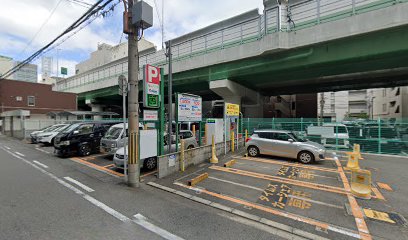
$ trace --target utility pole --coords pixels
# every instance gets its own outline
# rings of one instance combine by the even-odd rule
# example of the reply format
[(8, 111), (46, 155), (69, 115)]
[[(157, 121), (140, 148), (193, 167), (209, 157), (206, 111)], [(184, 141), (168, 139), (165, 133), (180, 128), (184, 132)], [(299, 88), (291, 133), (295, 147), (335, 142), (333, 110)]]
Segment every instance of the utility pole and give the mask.
[(172, 82), (172, 57), (171, 44), (171, 40), (167, 41), (169, 42), (166, 42), (167, 53), (169, 61), (168, 66), (168, 153), (171, 153), (172, 129)]
[(128, 36), (128, 72), (129, 90), (128, 101), (129, 119), (128, 126), (129, 124), (128, 149), (128, 185), (132, 187), (139, 187), (140, 179), (139, 154), (139, 145), (138, 141), (139, 131), (139, 95), (138, 82), (139, 60), (139, 56), (137, 40), (138, 36), (139, 29), (131, 24), (132, 22), (132, 16), (133, 0), (128, 0), (128, 21), (130, 29)]

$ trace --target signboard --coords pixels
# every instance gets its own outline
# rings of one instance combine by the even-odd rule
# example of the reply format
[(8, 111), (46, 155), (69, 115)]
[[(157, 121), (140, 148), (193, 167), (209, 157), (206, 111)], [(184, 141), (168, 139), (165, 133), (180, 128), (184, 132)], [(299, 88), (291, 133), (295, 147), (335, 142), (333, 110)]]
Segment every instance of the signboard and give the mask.
[(215, 119), (207, 119), (207, 123), (210, 124), (215, 124), (216, 120), (215, 122)]
[(156, 110), (144, 110), (143, 113), (143, 120), (146, 121), (158, 121), (158, 111)]
[(177, 111), (178, 115), (178, 121), (183, 122), (201, 122), (202, 120), (202, 100), (200, 96), (193, 95), (187, 94), (178, 94), (177, 104), (178, 108)]
[(127, 80), (125, 76), (124, 75), (120, 75), (118, 78), (119, 94), (119, 95), (123, 96), (121, 95), (127, 96), (128, 88)]
[(144, 85), (143, 92), (144, 99), (143, 104), (143, 106), (147, 108), (159, 108), (159, 97), (161, 93), (160, 92), (160, 83), (161, 79), (160, 68), (152, 66), (148, 64), (144, 66), (143, 75), (143, 87)]
[(64, 67), (61, 67), (61, 74), (63, 75), (67, 75), (68, 71), (68, 69)]
[(176, 161), (176, 155), (171, 155), (169, 156), (169, 160), (168, 164), (169, 162), (169, 167), (174, 167), (176, 164), (175, 165)]
[(234, 104), (226, 103), (226, 115), (229, 116), (239, 116), (240, 110), (239, 111), (239, 106), (238, 104)]

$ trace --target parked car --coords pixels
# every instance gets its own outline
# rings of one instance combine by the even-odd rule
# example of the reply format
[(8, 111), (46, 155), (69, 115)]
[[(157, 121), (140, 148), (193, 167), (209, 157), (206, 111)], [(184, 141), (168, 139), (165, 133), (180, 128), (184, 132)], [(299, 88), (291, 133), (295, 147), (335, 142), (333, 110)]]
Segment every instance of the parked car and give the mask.
[(66, 128), (57, 135), (54, 140), (54, 153), (58, 156), (66, 156), (70, 155), (75, 154), (82, 156), (87, 156), (93, 153), (99, 152), (100, 145), (100, 141), (103, 136), (108, 130), (112, 125), (117, 124), (117, 122), (100, 122), (94, 121), (92, 122), (85, 122), (73, 124)]
[(325, 151), (326, 151), (325, 147), (320, 144), (313, 142), (307, 140), (300, 137), (289, 131), (277, 130), (256, 130), (251, 137), (247, 139), (246, 146), (247, 146), (248, 156), (255, 157), (261, 154), (290, 158), (296, 159), (305, 164), (311, 163), (317, 160), (324, 159)]
[[(112, 125), (109, 129), (105, 134), (101, 140), (100, 151), (104, 153), (107, 153), (113, 155), (120, 148), (124, 146), (127, 142), (127, 135), (125, 138), (124, 124), (122, 123)], [(143, 124), (139, 123), (139, 130), (143, 129)], [(128, 129), (128, 125), (126, 122), (126, 132)]]
[(38, 134), (36, 137), (37, 138), (37, 142), (46, 144), (50, 144), (53, 145), (54, 143), (54, 138), (62, 131), (70, 125), (68, 124), (63, 124), (58, 127), (54, 129), (48, 130)]
[(38, 142), (37, 140), (37, 136), (42, 133), (47, 132), (52, 132), (53, 130), (65, 125), (67, 124), (54, 124), (56, 125), (49, 126), (37, 131), (35, 131), (31, 133), (30, 134), (31, 141), (32, 143), (36, 143)]
[[(148, 149), (141, 149), (140, 158), (140, 167), (144, 167), (145, 169), (150, 170), (156, 168), (157, 164), (157, 151), (142, 151)], [(186, 149), (192, 149), (199, 146), (198, 145), (197, 141), (192, 132), (188, 130), (184, 130), (179, 132), (179, 138), (185, 140)], [(123, 168), (125, 160), (125, 149), (127, 152), (127, 146), (118, 149), (115, 154), (113, 160), (116, 168)], [(168, 148), (168, 134), (165, 134), (165, 139), (164, 152), (165, 154), (169, 153)], [(175, 139), (172, 139), (171, 146), (171, 152), (176, 152), (176, 143)], [(156, 146), (150, 146), (149, 149), (155, 150)], [(141, 141), (143, 140), (141, 136)], [(178, 145), (180, 146), (180, 142)], [(126, 160), (127, 162), (127, 155)]]

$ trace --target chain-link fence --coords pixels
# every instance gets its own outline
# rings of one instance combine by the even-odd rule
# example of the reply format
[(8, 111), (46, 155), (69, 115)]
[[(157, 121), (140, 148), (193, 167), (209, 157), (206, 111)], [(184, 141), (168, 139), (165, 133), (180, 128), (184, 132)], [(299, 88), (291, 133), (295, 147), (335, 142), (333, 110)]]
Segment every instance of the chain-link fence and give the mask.
[(343, 150), (351, 150), (354, 144), (359, 144), (362, 152), (383, 154), (408, 155), (408, 120), (391, 120), (387, 119), (369, 120), (363, 120), (336, 122), (326, 120), (322, 122), (317, 119), (295, 118), (297, 119), (272, 118), (266, 119), (244, 118), (242, 121), (244, 129), (247, 129), (250, 134), (255, 130), (260, 129), (264, 129), (285, 130), (293, 132), (300, 136), (323, 145), (328, 149)]

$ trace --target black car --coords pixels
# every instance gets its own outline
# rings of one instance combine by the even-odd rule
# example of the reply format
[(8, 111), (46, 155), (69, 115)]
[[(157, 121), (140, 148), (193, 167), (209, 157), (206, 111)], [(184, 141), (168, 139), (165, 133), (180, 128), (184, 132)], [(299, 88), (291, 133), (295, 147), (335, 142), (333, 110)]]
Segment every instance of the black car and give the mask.
[(54, 153), (59, 156), (65, 156), (74, 155), (87, 156), (93, 153), (99, 152), (100, 141), (106, 132), (112, 125), (117, 124), (117, 122), (83, 122), (81, 123), (76, 123), (71, 125), (57, 135), (54, 140)]

